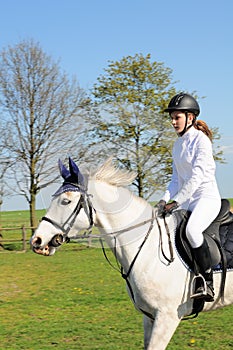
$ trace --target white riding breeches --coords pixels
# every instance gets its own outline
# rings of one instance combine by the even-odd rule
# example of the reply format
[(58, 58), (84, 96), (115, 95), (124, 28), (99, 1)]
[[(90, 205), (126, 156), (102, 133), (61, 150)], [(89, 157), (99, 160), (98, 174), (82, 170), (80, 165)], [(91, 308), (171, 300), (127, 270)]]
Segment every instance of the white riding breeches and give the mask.
[(186, 229), (186, 234), (192, 248), (196, 248), (200, 247), (203, 243), (204, 239), (203, 237), (203, 233), (214, 220), (217, 216), (220, 210), (221, 206), (221, 200), (218, 198), (200, 198), (190, 203), (189, 209), (191, 213)]

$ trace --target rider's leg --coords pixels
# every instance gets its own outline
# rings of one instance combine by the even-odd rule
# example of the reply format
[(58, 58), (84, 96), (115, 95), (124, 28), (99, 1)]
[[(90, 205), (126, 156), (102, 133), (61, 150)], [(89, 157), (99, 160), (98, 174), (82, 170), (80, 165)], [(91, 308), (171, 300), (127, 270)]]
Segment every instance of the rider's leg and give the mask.
[[(203, 243), (200, 247), (193, 249), (195, 259), (199, 267), (201, 275), (203, 276), (206, 282), (206, 289), (205, 291), (204, 285), (199, 286), (195, 292), (198, 297), (202, 297), (207, 301), (214, 301), (214, 296), (213, 277), (213, 273), (211, 263), (211, 258), (208, 245), (205, 239)], [(204, 293), (206, 292), (207, 294)]]
[(187, 237), (192, 247), (194, 252), (194, 256), (199, 267), (200, 271), (206, 282), (207, 288), (207, 295), (203, 294), (204, 290), (204, 286), (200, 287), (200, 290), (196, 291), (199, 296), (205, 298), (206, 301), (213, 301), (214, 294), (213, 285), (213, 273), (211, 263), (211, 259), (208, 245), (203, 236), (202, 232), (211, 224), (218, 214), (220, 209), (221, 202), (212, 199), (208, 199), (204, 198), (206, 199), (201, 199), (196, 202), (189, 220), (187, 225), (186, 230)]

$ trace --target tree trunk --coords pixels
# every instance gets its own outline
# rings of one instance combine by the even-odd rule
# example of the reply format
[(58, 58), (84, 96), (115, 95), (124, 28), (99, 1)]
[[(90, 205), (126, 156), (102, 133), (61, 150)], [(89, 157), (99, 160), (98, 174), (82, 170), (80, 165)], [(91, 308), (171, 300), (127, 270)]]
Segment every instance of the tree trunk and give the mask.
[(31, 193), (30, 204), (30, 225), (32, 228), (31, 230), (32, 234), (33, 234), (37, 225), (36, 208), (36, 195), (33, 193)]

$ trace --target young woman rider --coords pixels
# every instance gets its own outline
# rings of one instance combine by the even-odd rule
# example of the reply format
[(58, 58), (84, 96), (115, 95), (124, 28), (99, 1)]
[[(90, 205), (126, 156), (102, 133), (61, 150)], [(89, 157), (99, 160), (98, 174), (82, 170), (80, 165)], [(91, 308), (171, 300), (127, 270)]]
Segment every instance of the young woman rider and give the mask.
[[(207, 301), (214, 301), (213, 276), (209, 248), (203, 236), (203, 231), (209, 226), (219, 213), (221, 205), (221, 199), (215, 177), (215, 164), (212, 149), (212, 134), (205, 122), (196, 120), (200, 112), (200, 108), (197, 102), (191, 95), (184, 93), (180, 93), (171, 99), (167, 109), (164, 111), (169, 112), (172, 124), (178, 136), (173, 147), (173, 171), (171, 180), (162, 198), (158, 204), (158, 214), (173, 210), (178, 207), (191, 211), (191, 215), (186, 228), (186, 234), (192, 248), (201, 273), (206, 281), (207, 289), (207, 296), (204, 292), (204, 286), (199, 288), (196, 294), (198, 298), (203, 298)], [(173, 199), (172, 203), (166, 204), (166, 203)]]

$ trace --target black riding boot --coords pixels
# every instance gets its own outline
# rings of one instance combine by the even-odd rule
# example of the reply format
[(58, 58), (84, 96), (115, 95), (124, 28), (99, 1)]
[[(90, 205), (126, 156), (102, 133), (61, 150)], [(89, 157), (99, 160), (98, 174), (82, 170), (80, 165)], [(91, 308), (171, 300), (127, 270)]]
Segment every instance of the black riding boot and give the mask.
[(213, 278), (213, 273), (211, 265), (211, 258), (209, 250), (209, 247), (205, 239), (204, 240), (203, 244), (199, 247), (193, 249), (196, 262), (200, 270), (201, 275), (203, 276), (206, 282), (206, 290), (203, 282), (201, 285), (197, 287), (196, 292), (195, 290), (196, 298), (203, 298), (205, 301), (210, 302), (214, 301), (214, 297)]

